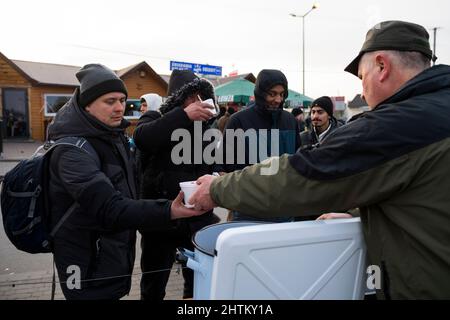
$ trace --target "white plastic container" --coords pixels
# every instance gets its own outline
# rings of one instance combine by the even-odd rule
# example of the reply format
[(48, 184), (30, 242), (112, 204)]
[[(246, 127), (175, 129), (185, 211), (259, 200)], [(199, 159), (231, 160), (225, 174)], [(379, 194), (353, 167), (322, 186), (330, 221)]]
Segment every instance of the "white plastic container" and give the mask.
[(252, 223), (229, 223), (210, 226), (199, 231), (194, 237), (195, 253), (186, 253), (190, 256), (186, 265), (194, 270), (194, 299), (263, 299), (363, 299), (366, 285), (366, 250), (359, 218), (334, 220), (268, 224)]
[(248, 226), (261, 225), (261, 223), (243, 222), (231, 222), (207, 226), (196, 233), (192, 240), (195, 247), (195, 252), (192, 252), (186, 249), (180, 249), (180, 253), (184, 255), (187, 259), (187, 267), (191, 268), (194, 272), (194, 299), (201, 300), (210, 299), (210, 293), (212, 272), (215, 254), (215, 248), (216, 242), (220, 234), (227, 229), (236, 228), (240, 228)]

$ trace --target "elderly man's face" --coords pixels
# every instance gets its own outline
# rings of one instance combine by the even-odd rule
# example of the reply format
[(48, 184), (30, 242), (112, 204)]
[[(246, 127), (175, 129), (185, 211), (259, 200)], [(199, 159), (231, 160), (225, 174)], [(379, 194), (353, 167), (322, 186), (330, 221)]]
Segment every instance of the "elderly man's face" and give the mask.
[(106, 125), (110, 127), (119, 127), (123, 119), (125, 109), (126, 97), (124, 93), (118, 92), (112, 92), (101, 96), (94, 101), (86, 107), (86, 111), (94, 117)]
[(359, 66), (358, 73), (358, 77), (362, 80), (362, 84), (363, 90), (362, 95), (365, 100), (371, 108), (375, 107), (384, 100), (384, 98), (381, 93), (383, 92), (380, 87), (381, 83), (379, 81), (379, 73), (380, 67), (376, 63), (375, 57), (377, 56), (372, 53), (364, 55), (361, 60)]

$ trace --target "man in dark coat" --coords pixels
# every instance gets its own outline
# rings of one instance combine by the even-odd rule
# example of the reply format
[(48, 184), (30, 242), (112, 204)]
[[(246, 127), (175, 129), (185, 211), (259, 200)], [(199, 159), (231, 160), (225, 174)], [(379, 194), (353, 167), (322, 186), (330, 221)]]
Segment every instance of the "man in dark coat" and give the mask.
[[(276, 156), (284, 154), (294, 154), (299, 146), (299, 129), (296, 120), (292, 114), (283, 109), (284, 103), (288, 95), (288, 82), (284, 74), (278, 70), (262, 70), (258, 75), (256, 80), (254, 92), (255, 96), (255, 102), (251, 103), (248, 108), (233, 115), (229, 120), (225, 128), (221, 145), (222, 151), (224, 158), (222, 165), (216, 165), (215, 171), (222, 173), (226, 173), (241, 170), (250, 165), (263, 161), (272, 156)], [(229, 134), (239, 134), (239, 128), (245, 133), (256, 131), (256, 141), (251, 142), (251, 135), (245, 137), (245, 142), (244, 155), (239, 154), (238, 138), (227, 139)], [(260, 220), (239, 212), (233, 212), (233, 220)], [(279, 136), (278, 141), (274, 141), (271, 136), (277, 132)], [(274, 219), (274, 221), (281, 221), (290, 220), (290, 217), (285, 219)], [(233, 151), (233, 156), (230, 155), (230, 150)], [(257, 156), (252, 158), (252, 154)], [(259, 149), (264, 147), (266, 150)]]
[(317, 147), (324, 139), (336, 129), (343, 125), (341, 122), (337, 121), (333, 114), (334, 110), (333, 100), (328, 96), (324, 96), (317, 99), (312, 103), (311, 108), (310, 114), (311, 124), (311, 130), (305, 131), (300, 134), (301, 142), (301, 149), (308, 149)]
[[(129, 123), (123, 119), (127, 94), (124, 83), (113, 71), (99, 64), (90, 64), (83, 67), (76, 75), (80, 83), (80, 88), (76, 90), (71, 99), (58, 113), (49, 127), (48, 138), (53, 141), (66, 137), (84, 137), (95, 150), (95, 154), (90, 154), (79, 148), (63, 145), (57, 146), (50, 158), (49, 200), (51, 204), (50, 213), (52, 228), (62, 221), (61, 226), (54, 238), (53, 246), (54, 258), (65, 299), (119, 299), (129, 293), (134, 262), (136, 229), (149, 229), (173, 226), (172, 219), (196, 215), (200, 212), (188, 211), (182, 204), (181, 193), (174, 202), (165, 200), (151, 201), (137, 200), (134, 163), (124, 132)], [(60, 220), (71, 207), (75, 209), (65, 221)]]
[[(160, 108), (161, 114), (148, 112), (141, 117), (134, 134), (134, 140), (138, 149), (142, 152), (142, 163), (144, 174), (141, 194), (144, 199), (156, 199), (163, 198), (174, 199), (180, 191), (179, 183), (194, 180), (203, 175), (212, 172), (212, 167), (204, 163), (202, 156), (206, 143), (197, 151), (194, 147), (196, 138), (209, 128), (208, 122), (212, 117), (212, 113), (208, 110), (210, 106), (199, 101), (214, 98), (214, 90), (210, 82), (199, 78), (190, 71), (184, 71), (174, 70), (169, 81), (168, 94), (168, 99)], [(142, 232), (142, 251), (141, 266), (143, 273), (141, 284), (141, 298), (145, 300), (164, 300), (165, 290), (175, 257), (176, 247), (183, 247), (193, 250), (191, 238), (194, 233), (205, 226), (218, 222), (219, 218), (210, 211), (201, 217), (189, 219), (173, 228), (163, 228), (156, 232), (148, 233)], [(173, 132), (179, 129), (185, 129), (189, 133), (191, 145), (189, 161), (180, 163), (173, 158), (172, 150), (180, 142), (171, 140)], [(193, 294), (193, 272), (184, 266), (183, 271), (184, 281), (184, 289), (183, 298), (191, 298)], [(195, 161), (198, 156), (202, 159), (199, 163)], [(199, 155), (195, 155), (196, 151), (203, 152)], [(194, 132), (196, 126), (200, 132)], [(161, 272), (157, 270), (168, 270)]]

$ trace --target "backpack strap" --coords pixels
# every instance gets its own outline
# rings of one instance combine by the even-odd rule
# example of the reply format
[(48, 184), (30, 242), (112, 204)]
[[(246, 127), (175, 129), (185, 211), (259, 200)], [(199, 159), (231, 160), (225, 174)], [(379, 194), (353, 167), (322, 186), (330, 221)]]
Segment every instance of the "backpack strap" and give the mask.
[(100, 159), (96, 151), (93, 147), (88, 141), (88, 140), (82, 137), (64, 137), (53, 142), (50, 146), (47, 151), (48, 152), (57, 146), (62, 145), (66, 145), (78, 147), (80, 149), (84, 151), (93, 157), (97, 163), (98, 164), (100, 164)]
[[(97, 153), (90, 143), (86, 139), (82, 137), (65, 137), (50, 143), (50, 147), (47, 149), (47, 153), (51, 152), (54, 148), (60, 145), (65, 145), (77, 147), (92, 156), (93, 156), (97, 164), (100, 165), (100, 159)], [(51, 235), (52, 239), (63, 224), (69, 217), (79, 206), (78, 202), (74, 202), (67, 210), (62, 217), (55, 226), (50, 233), (50, 237)]]
[(62, 225), (73, 212), (73, 211), (79, 207), (79, 204), (76, 202), (74, 202), (64, 214), (63, 216), (58, 222), (55, 226), (50, 233), (50, 236), (53, 238), (56, 233)]

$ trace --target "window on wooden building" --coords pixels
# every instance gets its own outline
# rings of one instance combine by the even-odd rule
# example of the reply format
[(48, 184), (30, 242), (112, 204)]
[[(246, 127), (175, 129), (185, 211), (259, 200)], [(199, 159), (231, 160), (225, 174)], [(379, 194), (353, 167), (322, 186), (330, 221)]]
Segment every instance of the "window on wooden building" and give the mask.
[(69, 101), (72, 96), (71, 94), (44, 94), (44, 104), (45, 116), (55, 116), (58, 110), (62, 107)]

